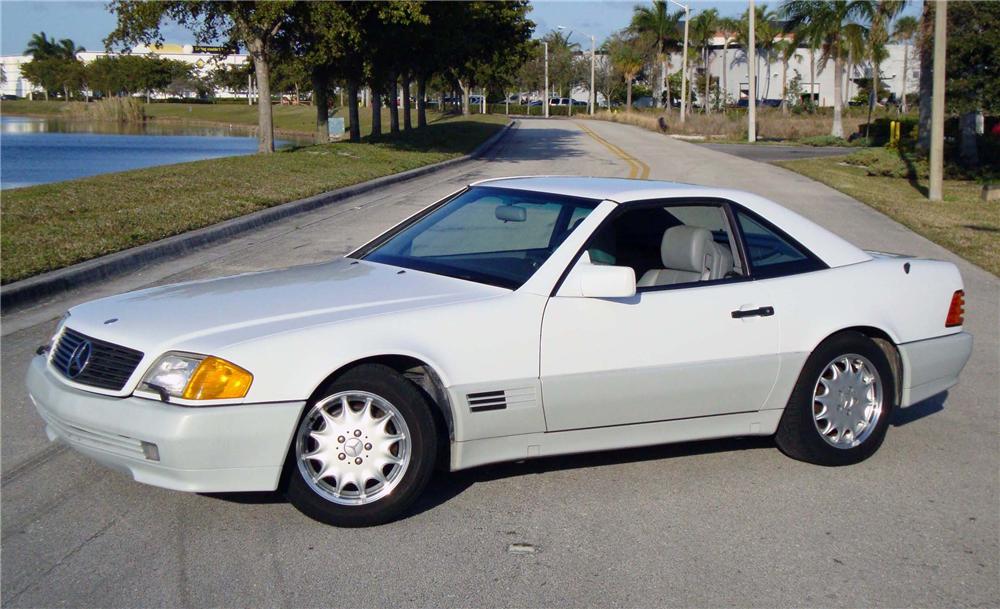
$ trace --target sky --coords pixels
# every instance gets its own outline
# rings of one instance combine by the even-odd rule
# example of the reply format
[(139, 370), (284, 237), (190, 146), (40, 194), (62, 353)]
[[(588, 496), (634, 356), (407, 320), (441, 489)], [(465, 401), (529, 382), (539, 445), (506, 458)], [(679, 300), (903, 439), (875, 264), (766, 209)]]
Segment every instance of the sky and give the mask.
[[(106, 11), (106, 2), (85, 0), (71, 1), (20, 1), (0, 0), (0, 55), (17, 55), (22, 53), (32, 33), (43, 31), (49, 36), (57, 39), (68, 38), (92, 52), (105, 49), (102, 40), (114, 27), (114, 16)], [(535, 37), (562, 26), (572, 34), (572, 41), (588, 48), (590, 35), (596, 36), (598, 46), (609, 34), (628, 25), (636, 0), (533, 0), (530, 17), (536, 24)], [(691, 7), (692, 13), (709, 8), (716, 8), (722, 16), (738, 16), (747, 8), (746, 0), (692, 0)], [(192, 36), (180, 27), (168, 26), (164, 32), (165, 42), (192, 43)], [(918, 14), (920, 1), (908, 2), (906, 14)], [(777, 0), (767, 3), (775, 7)]]

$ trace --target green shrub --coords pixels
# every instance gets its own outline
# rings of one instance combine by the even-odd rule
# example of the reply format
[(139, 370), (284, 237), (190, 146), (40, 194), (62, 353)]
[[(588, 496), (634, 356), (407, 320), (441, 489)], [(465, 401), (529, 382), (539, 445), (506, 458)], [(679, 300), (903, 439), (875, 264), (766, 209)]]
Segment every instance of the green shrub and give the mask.
[(927, 160), (912, 153), (881, 148), (866, 149), (853, 153), (846, 158), (845, 162), (851, 165), (863, 167), (870, 176), (878, 176), (914, 179), (927, 177), (929, 173)]
[(830, 135), (819, 135), (815, 136), (800, 138), (797, 142), (803, 145), (819, 147), (828, 146), (846, 146), (850, 145), (845, 139)]

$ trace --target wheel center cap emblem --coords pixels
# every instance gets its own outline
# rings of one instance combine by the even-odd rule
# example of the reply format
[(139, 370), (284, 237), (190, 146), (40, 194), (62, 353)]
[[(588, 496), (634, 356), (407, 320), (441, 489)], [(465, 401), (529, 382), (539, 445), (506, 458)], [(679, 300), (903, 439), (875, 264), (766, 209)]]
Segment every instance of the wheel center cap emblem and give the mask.
[(349, 438), (344, 445), (344, 452), (351, 457), (357, 457), (361, 455), (363, 451), (363, 444), (359, 438)]
[(68, 362), (66, 366), (66, 373), (69, 378), (75, 378), (83, 372), (89, 362), (92, 351), (92, 345), (89, 341), (83, 340), (74, 350), (71, 354)]

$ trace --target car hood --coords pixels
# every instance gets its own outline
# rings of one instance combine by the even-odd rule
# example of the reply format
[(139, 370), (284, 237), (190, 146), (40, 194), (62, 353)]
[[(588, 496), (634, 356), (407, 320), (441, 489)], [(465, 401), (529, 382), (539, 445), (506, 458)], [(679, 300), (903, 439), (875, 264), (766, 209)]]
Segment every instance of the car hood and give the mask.
[(333, 262), (155, 287), (89, 302), (71, 309), (67, 325), (75, 330), (99, 339), (150, 353), (173, 349), (201, 352), (277, 332), (418, 308), (498, 296), (509, 291), (497, 287), (376, 263), (345, 258)]

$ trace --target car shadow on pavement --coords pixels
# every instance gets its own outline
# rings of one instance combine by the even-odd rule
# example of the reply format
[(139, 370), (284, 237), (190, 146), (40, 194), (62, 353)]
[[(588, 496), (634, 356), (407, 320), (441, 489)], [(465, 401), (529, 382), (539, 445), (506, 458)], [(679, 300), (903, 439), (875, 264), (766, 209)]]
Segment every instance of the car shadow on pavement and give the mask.
[(409, 517), (434, 508), (449, 501), (477, 483), (542, 473), (624, 464), (717, 453), (776, 448), (772, 437), (742, 437), (715, 440), (678, 443), (628, 449), (619, 449), (600, 452), (564, 455), (490, 465), (454, 472), (437, 472), (421, 497), (410, 511)]
[(891, 422), (894, 427), (898, 427), (903, 426), (941, 411), (944, 409), (944, 405), (949, 393), (945, 391), (912, 405), (902, 408), (895, 408)]

